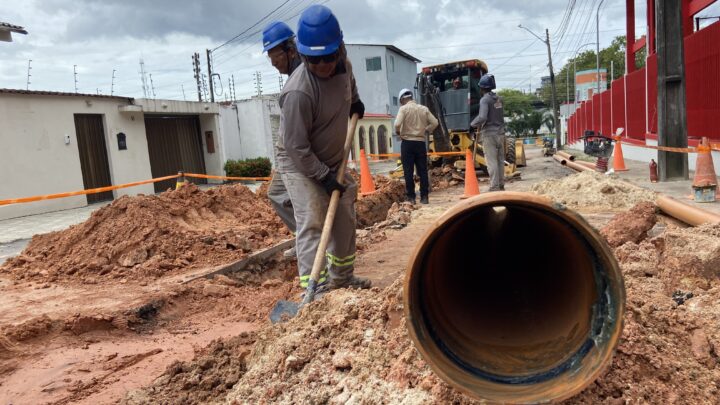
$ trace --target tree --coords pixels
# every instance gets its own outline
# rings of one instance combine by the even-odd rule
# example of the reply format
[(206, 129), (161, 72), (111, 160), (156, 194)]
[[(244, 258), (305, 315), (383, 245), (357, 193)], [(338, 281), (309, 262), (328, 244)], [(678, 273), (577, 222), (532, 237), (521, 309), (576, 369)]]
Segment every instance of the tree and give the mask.
[(525, 115), (525, 120), (527, 123), (528, 130), (531, 131), (533, 136), (536, 136), (538, 131), (541, 127), (543, 123), (543, 112), (535, 110), (530, 112)]
[(527, 120), (528, 116), (533, 110), (533, 104), (537, 102), (536, 96), (531, 94), (526, 94), (520, 91), (511, 89), (504, 89), (497, 92), (502, 99), (505, 117), (508, 122), (506, 126), (511, 133), (517, 137), (525, 136), (531, 129)]

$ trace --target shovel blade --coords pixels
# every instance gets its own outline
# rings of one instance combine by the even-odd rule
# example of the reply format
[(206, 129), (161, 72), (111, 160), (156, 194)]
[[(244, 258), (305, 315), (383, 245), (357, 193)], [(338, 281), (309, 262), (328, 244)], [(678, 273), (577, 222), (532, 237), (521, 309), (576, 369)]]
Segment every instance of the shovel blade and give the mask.
[(281, 300), (276, 303), (270, 314), (270, 319), (273, 324), (283, 322), (288, 320), (296, 316), (302, 303)]

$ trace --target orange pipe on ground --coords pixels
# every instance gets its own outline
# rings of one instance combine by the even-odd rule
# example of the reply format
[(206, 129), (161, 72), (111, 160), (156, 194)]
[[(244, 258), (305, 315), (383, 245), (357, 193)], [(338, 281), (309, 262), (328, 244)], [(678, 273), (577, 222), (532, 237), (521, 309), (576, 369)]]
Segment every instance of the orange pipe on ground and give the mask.
[(558, 151), (555, 153), (559, 155), (570, 161), (575, 161), (576, 159), (576, 157), (575, 156), (563, 151)]
[(657, 198), (656, 203), (661, 210), (669, 215), (690, 225), (697, 226), (706, 223), (720, 223), (720, 214), (719, 214), (685, 204), (679, 201), (667, 196), (662, 195)]
[[(495, 403), (541, 403), (558, 401), (576, 394), (594, 381), (610, 363), (621, 333), (625, 306), (625, 292), (621, 272), (611, 250), (599, 233), (577, 214), (539, 195), (514, 192), (490, 192), (461, 201), (439, 218), (421, 240), (411, 258), (404, 284), (404, 306), (409, 336), (421, 355), (439, 377), (457, 389), (475, 398)], [(523, 254), (518, 254), (518, 235), (542, 235), (543, 244), (531, 243), (522, 246)], [(547, 247), (559, 244), (564, 247), (562, 259)]]

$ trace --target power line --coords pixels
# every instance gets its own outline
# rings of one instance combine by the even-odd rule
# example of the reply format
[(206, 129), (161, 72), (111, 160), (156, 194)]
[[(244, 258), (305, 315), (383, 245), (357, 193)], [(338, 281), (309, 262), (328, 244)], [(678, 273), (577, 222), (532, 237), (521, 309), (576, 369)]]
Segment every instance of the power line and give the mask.
[(210, 51), (214, 51), (234, 41), (240, 37), (251, 29), (255, 27), (289, 2), (291, 0), (285, 0), (282, 4), (274, 9), (269, 13), (256, 22), (252, 25), (243, 31), (224, 43), (213, 49)]

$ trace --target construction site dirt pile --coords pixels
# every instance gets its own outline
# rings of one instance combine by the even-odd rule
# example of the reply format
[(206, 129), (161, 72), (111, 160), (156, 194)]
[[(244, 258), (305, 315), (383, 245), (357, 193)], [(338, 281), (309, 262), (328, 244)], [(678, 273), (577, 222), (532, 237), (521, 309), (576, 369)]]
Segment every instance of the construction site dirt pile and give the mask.
[(433, 168), (429, 170), (430, 184), (432, 190), (441, 190), (464, 182), (464, 175), (461, 173), (451, 165), (445, 165)]
[(403, 201), (405, 194), (405, 187), (402, 181), (395, 180), (379, 175), (374, 176), (376, 191), (368, 195), (359, 197), (356, 204), (357, 228), (363, 228), (371, 226), (386, 219), (389, 210), (393, 203)]
[(654, 202), (656, 198), (656, 193), (610, 176), (590, 171), (584, 171), (559, 179), (546, 180), (532, 186), (531, 191), (549, 197), (554, 201), (573, 209), (584, 211), (593, 210), (602, 210), (613, 211), (629, 209), (641, 202), (647, 201)]
[(255, 338), (253, 333), (245, 333), (227, 340), (218, 340), (211, 342), (209, 346), (197, 351), (192, 361), (184, 362), (177, 361), (167, 367), (165, 373), (161, 376), (148, 388), (129, 392), (120, 403), (124, 405), (157, 404), (201, 404), (222, 403), (227, 393), (238, 381), (245, 371), (245, 359)]
[(94, 212), (88, 220), (65, 230), (34, 236), (26, 249), (18, 256), (9, 260), (1, 267), (0, 271), (18, 279), (47, 281), (74, 280), (90, 283), (108, 279), (155, 279), (175, 269), (213, 266), (238, 260), (253, 251), (267, 247), (292, 236), (274, 212), (266, 199), (257, 196), (244, 185), (219, 186), (203, 191), (190, 183), (182, 188), (150, 196), (141, 195), (132, 197), (125, 196)]
[(615, 251), (624, 274), (627, 293), (625, 324), (620, 343), (609, 370), (585, 391), (568, 402), (578, 404), (627, 404), (634, 403), (661, 404), (720, 404), (720, 299), (720, 225), (704, 225), (696, 228), (668, 228), (657, 236), (638, 242), (627, 242)]
[(357, 249), (362, 251), (367, 249), (371, 245), (387, 239), (386, 230), (391, 229), (401, 229), (408, 225), (412, 220), (412, 213), (416, 208), (411, 202), (402, 202), (400, 203), (394, 202), (388, 211), (386, 219), (373, 225), (372, 227), (357, 230)]
[[(720, 295), (720, 225), (704, 226), (695, 228), (667, 228), (657, 236), (636, 243), (631, 241), (617, 247), (617, 255), (626, 280), (627, 308), (623, 334), (616, 354), (606, 373), (579, 394), (563, 402), (567, 404), (625, 404), (629, 403), (698, 404), (715, 404), (720, 402)], [(394, 284), (383, 291), (335, 291), (313, 304), (290, 322), (262, 330), (246, 364), (247, 371), (226, 399), (232, 404), (301, 402), (322, 403), (400, 403), (409, 404), (450, 403), (467, 404), (476, 403), (438, 379), (419, 356), (407, 336), (402, 315), (401, 283), (398, 279)]]
[(605, 237), (611, 247), (617, 247), (628, 242), (633, 242), (638, 243), (647, 236), (647, 232), (653, 228), (658, 220), (656, 215), (657, 209), (656, 205), (650, 202), (642, 202), (626, 212), (621, 213), (617, 215), (601, 230), (601, 234)]

